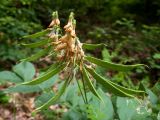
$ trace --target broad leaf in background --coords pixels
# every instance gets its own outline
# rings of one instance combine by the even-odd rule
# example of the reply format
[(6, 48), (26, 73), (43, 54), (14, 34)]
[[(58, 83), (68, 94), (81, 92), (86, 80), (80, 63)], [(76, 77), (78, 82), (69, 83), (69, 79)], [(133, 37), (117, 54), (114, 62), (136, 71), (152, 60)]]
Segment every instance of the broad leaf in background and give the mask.
[[(13, 71), (15, 72), (5, 71), (0, 72), (0, 80), (13, 82), (14, 83), (24, 83), (22, 82), (32, 80), (35, 74), (35, 69), (33, 65), (34, 64), (32, 64), (28, 62), (22, 62), (18, 64), (13, 67)], [(18, 84), (17, 85), (12, 87), (12, 86), (4, 90), (2, 90), (6, 93), (20, 92), (23, 93), (36, 92), (41, 91), (52, 86), (58, 78), (58, 76), (56, 75), (52, 77), (46, 81), (40, 84), (32, 86), (30, 86)]]
[(158, 101), (158, 98), (151, 90), (146, 88), (146, 91), (149, 96), (148, 95), (149, 99), (153, 105), (156, 105)]
[[(148, 95), (148, 97), (150, 101), (152, 104), (152, 105), (156, 105), (159, 99), (158, 98), (158, 97), (152, 90), (147, 88), (146, 86), (145, 88), (145, 84), (144, 86), (142, 82), (140, 85), (141, 89), (144, 89)], [(157, 91), (158, 87), (160, 87), (158, 83), (158, 81), (153, 88), (155, 91), (156, 89)], [(159, 91), (158, 90), (158, 92), (159, 92)], [(159, 90), (160, 90), (160, 89), (159, 89)]]
[(50, 105), (55, 104), (55, 101), (56, 103), (59, 98), (60, 100), (60, 98), (63, 94), (65, 91), (65, 90), (69, 83), (70, 79), (70, 77), (67, 78), (69, 79), (66, 79), (59, 91), (55, 94), (56, 95), (51, 97), (53, 98), (51, 98), (45, 103), (41, 106), (36, 109), (35, 111), (37, 112), (45, 109), (49, 107)]
[(36, 98), (35, 103), (36, 107), (40, 107), (41, 106), (54, 96), (54, 95), (53, 91), (48, 91), (50, 92), (45, 92), (41, 94), (41, 95)]
[(139, 103), (140, 102), (135, 99), (131, 99), (119, 97), (117, 99), (117, 104), (116, 102), (118, 117), (119, 115), (120, 120), (145, 120), (150, 116), (151, 112), (144, 103), (144, 105)]
[(24, 81), (13, 72), (7, 71), (3, 71), (1, 72), (0, 73), (0, 81), (5, 81), (3, 82), (10, 81), (8, 82), (19, 83)]
[(92, 109), (95, 114), (91, 114), (90, 113), (89, 118), (93, 118), (91, 117), (95, 116), (97, 117), (96, 120), (113, 120), (114, 112), (112, 103), (109, 96), (106, 95), (102, 90), (103, 89), (99, 89), (97, 90), (101, 97), (102, 97), (103, 101), (98, 100), (97, 97), (93, 96), (93, 98), (91, 102), (90, 103), (93, 109)]
[(35, 74), (35, 69), (33, 65), (34, 64), (32, 64), (29, 62), (22, 62), (18, 64), (13, 67), (13, 71), (20, 76), (23, 80), (24, 83), (24, 81), (28, 81), (32, 80)]
[(160, 120), (160, 110), (157, 116), (157, 120)]
[[(62, 97), (61, 97), (60, 101), (65, 102), (67, 102), (73, 107), (79, 104), (79, 103), (81, 96), (78, 96), (78, 88), (77, 84), (74, 83), (72, 84), (71, 85), (67, 87), (66, 91)], [(83, 99), (82, 102), (83, 104)], [(75, 96), (77, 97), (74, 97)]]

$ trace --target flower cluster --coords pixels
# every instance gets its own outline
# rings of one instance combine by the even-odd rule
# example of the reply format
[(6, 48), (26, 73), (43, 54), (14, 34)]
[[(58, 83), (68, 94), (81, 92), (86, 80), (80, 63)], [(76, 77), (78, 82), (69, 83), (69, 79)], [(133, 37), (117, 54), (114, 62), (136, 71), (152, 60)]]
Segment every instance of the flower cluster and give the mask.
[(82, 45), (79, 41), (78, 37), (77, 37), (75, 32), (76, 24), (76, 20), (74, 18), (74, 13), (71, 12), (69, 18), (67, 25), (64, 26), (64, 28), (65, 34), (63, 36), (59, 37), (59, 32), (57, 32), (57, 29), (60, 25), (60, 21), (59, 21), (57, 12), (54, 12), (53, 15), (53, 19), (50, 24), (49, 27), (50, 28), (56, 28), (56, 29), (53, 29), (51, 33), (48, 35), (50, 39), (53, 39), (53, 41), (52, 43), (54, 47), (54, 50), (57, 54), (57, 59), (61, 61), (65, 61), (64, 60), (71, 63), (77, 63), (82, 64), (84, 55), (84, 53), (82, 49)]

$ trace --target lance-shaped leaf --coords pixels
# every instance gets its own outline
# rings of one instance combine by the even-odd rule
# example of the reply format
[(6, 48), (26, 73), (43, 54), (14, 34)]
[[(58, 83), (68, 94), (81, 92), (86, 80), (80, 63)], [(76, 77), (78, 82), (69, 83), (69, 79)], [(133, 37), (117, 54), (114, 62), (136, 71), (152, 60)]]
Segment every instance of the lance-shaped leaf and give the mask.
[(26, 47), (33, 48), (39, 47), (45, 45), (50, 42), (51, 42), (51, 39), (44, 39), (46, 40), (42, 40), (34, 43), (27, 44), (23, 43), (21, 44)]
[(97, 48), (102, 48), (107, 46), (107, 45), (100, 43), (102, 44), (91, 44), (83, 43), (82, 46), (83, 49), (92, 50), (96, 49)]
[(126, 93), (134, 95), (134, 94), (137, 95), (144, 95), (145, 93), (145, 91), (137, 90), (126, 88), (117, 84), (113, 82), (108, 80), (108, 82), (109, 82), (114, 86), (120, 89), (121, 90), (126, 92)]
[(90, 80), (90, 79), (87, 72), (85, 68), (83, 66), (83, 75), (88, 87), (89, 87), (90, 91), (101, 100), (102, 100), (102, 99), (95, 88), (94, 87), (91, 81)]
[(51, 105), (55, 103), (62, 95), (65, 91), (66, 88), (69, 83), (70, 78), (69, 80), (70, 76), (64, 83), (63, 85), (56, 95), (54, 96), (47, 102), (35, 110), (36, 112), (42, 110), (46, 109), (47, 108)]
[(89, 73), (93, 76), (95, 80), (103, 86), (110, 92), (111, 92), (116, 95), (118, 96), (125, 97), (135, 97), (133, 95), (128, 93), (129, 92), (123, 89), (119, 88), (116, 86), (110, 83), (109, 80), (107, 80), (96, 73), (93, 69), (89, 68), (86, 68)]
[(57, 68), (57, 66), (64, 64), (61, 62), (57, 62), (53, 64), (47, 69), (46, 73), (47, 72), (48, 72), (56, 68)]
[(28, 82), (22, 83), (22, 85), (34, 85), (39, 84), (47, 80), (53, 76), (61, 71), (65, 68), (66, 64), (63, 64), (59, 66), (52, 70), (46, 72), (46, 73), (39, 77), (33, 80)]
[(101, 60), (93, 57), (87, 56), (86, 55), (85, 59), (92, 63), (93, 63), (99, 66), (104, 67), (108, 69), (120, 71), (128, 71), (141, 66), (147, 66), (143, 64), (128, 65), (116, 64), (106, 61)]
[(49, 48), (44, 49), (39, 52), (35, 54), (30, 57), (20, 60), (21, 61), (34, 61), (38, 59), (49, 52), (51, 49), (51, 47), (47, 47)]
[(43, 30), (34, 34), (24, 36), (21, 38), (35, 38), (40, 37), (48, 33), (49, 33), (50, 30), (48, 29), (44, 29), (46, 30)]

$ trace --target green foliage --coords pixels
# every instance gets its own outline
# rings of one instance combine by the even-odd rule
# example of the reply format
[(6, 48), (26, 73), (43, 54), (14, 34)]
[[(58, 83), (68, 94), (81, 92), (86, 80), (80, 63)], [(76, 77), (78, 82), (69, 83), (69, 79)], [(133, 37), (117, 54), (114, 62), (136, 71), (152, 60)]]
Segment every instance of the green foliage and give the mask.
[(1, 91), (0, 92), (0, 104), (5, 104), (9, 102), (10, 97), (6, 95), (6, 94)]
[[(0, 7), (0, 57), (2, 62), (1, 67), (10, 66), (10, 60), (15, 61), (19, 59), (23, 61), (34, 61), (39, 64), (38, 59), (46, 55), (51, 56), (55, 60), (56, 54), (52, 52), (53, 48), (50, 49), (47, 47), (52, 45), (52, 39), (46, 39), (47, 36), (51, 31), (47, 29), (38, 33), (28, 36), (28, 34), (34, 33), (47, 26), (51, 18), (51, 14), (53, 10), (60, 10), (60, 13), (62, 25), (66, 22), (66, 17), (71, 11), (75, 11), (78, 22), (77, 27), (80, 31), (76, 31), (81, 34), (80, 38), (89, 40), (85, 43), (82, 43), (82, 48), (88, 52), (94, 54), (97, 58), (90, 57), (90, 53), (85, 57), (91, 62), (98, 63), (94, 71), (95, 75), (102, 79), (93, 81), (94, 75), (91, 75), (87, 67), (83, 69), (84, 78), (85, 83), (79, 81), (79, 73), (76, 69), (81, 69), (79, 67), (73, 70), (74, 75), (77, 73), (78, 78), (73, 76), (73, 79), (78, 81), (80, 85), (80, 87), (73, 82), (68, 86), (62, 96), (58, 95), (59, 100), (55, 100), (54, 96), (58, 94), (61, 87), (64, 82), (60, 82), (60, 86), (58, 83), (58, 92), (51, 91), (51, 86), (53, 86), (58, 78), (55, 74), (59, 73), (63, 63), (55, 62), (48, 68), (37, 77), (35, 74), (35, 69), (31, 63), (27, 62), (23, 62), (13, 67), (11, 71), (0, 71), (0, 82), (5, 83), (6, 81), (15, 83), (17, 85), (7, 88), (0, 96), (0, 102), (5, 103), (9, 100), (8, 96), (3, 93), (22, 92), (26, 93), (33, 92), (39, 92), (43, 94), (37, 98), (35, 102), (37, 107), (39, 107), (51, 100), (60, 106), (60, 110), (56, 111), (46, 110), (41, 112), (45, 115), (45, 120), (52, 119), (60, 119), (69, 120), (83, 119), (100, 120), (110, 120), (115, 119), (124, 120), (127, 118), (130, 120), (144, 119), (155, 120), (160, 120), (160, 104), (159, 97), (160, 89), (159, 81), (160, 76), (159, 71), (160, 67), (159, 63), (159, 47), (160, 29), (158, 21), (159, 17), (160, 4), (159, 0), (150, 1), (146, 0), (139, 1), (137, 0), (94, 0), (96, 1), (88, 0), (73, 1), (59, 0), (33, 0), (0, 0)], [(117, 91), (126, 96), (134, 97), (134, 94), (138, 95), (140, 90), (144, 90), (148, 95), (148, 100), (146, 97), (140, 104), (137, 100), (133, 99), (117, 97)], [(88, 101), (88, 105), (84, 105), (85, 93), (86, 93)], [(144, 68), (142, 64), (147, 64), (149, 67), (149, 71)], [(136, 63), (143, 63), (138, 66), (131, 66), (128, 64), (134, 64)], [(35, 49), (24, 49), (20, 44), (29, 48), (37, 48)], [(103, 98), (103, 101), (98, 101), (97, 96)], [(62, 35), (63, 31), (59, 30), (59, 38)], [(33, 54), (33, 56), (26, 58), (27, 54)], [(67, 108), (67, 113), (62, 110)], [(102, 55), (103, 60), (99, 60)], [(143, 83), (142, 87), (139, 81)], [(89, 44), (91, 43), (99, 43), (97, 44)], [(42, 49), (44, 45), (46, 49)], [(27, 83), (33, 85), (25, 85)], [(99, 89), (103, 87), (103, 91)]]
[[(27, 33), (31, 33), (41, 29), (42, 28), (38, 19), (36, 18), (35, 11), (31, 8), (24, 7), (23, 1), (5, 0), (1, 0), (0, 9), (0, 39), (1, 43), (0, 48), (1, 52), (0, 56), (2, 60), (10, 59), (11, 60), (19, 59), (25, 56), (26, 52), (25, 51), (22, 55), (22, 52), (19, 52), (20, 48), (17, 44), (19, 38), (27, 34)], [(14, 55), (13, 53), (14, 50)], [(15, 54), (16, 53), (18, 54)]]
[(125, 119), (132, 120), (137, 120), (142, 119), (140, 120), (145, 120), (151, 118), (149, 117), (151, 114), (151, 112), (147, 107), (146, 103), (140, 104), (139, 101), (133, 100), (135, 99), (130, 99), (122, 98), (118, 97), (117, 100), (117, 112), (120, 119), (121, 120), (127, 120)]
[(12, 86), (4, 90), (5, 93), (20, 92), (24, 93), (35, 92), (41, 91), (48, 88), (52, 86), (57, 78), (57, 76), (52, 77), (45, 82), (44, 83), (33, 86), (31, 86), (21, 85), (21, 83), (29, 81), (34, 78), (35, 73), (35, 69), (33, 65), (31, 63), (27, 62), (24, 62), (20, 63), (13, 67), (13, 72), (8, 71), (4, 71), (0, 72), (0, 76), (1, 80), (6, 81), (12, 82), (15, 83), (20, 83), (15, 86)]
[[(34, 111), (38, 112), (47, 108), (51, 105), (57, 102), (64, 93), (69, 84), (71, 84), (72, 79), (76, 80), (81, 94), (84, 102), (88, 104), (89, 102), (87, 94), (87, 88), (98, 98), (103, 101), (103, 100), (96, 89), (92, 83), (90, 76), (94, 78), (96, 82), (100, 84), (110, 92), (111, 92), (115, 95), (125, 97), (133, 97), (136, 95), (144, 94), (144, 91), (128, 89), (108, 80), (105, 79), (96, 73), (93, 68), (93, 63), (99, 66), (104, 67), (108, 69), (120, 71), (129, 71), (140, 66), (144, 66), (143, 64), (129, 65), (123, 65), (101, 60), (93, 57), (85, 56), (82, 48), (85, 44), (82, 45), (79, 40), (75, 33), (75, 23), (74, 14), (71, 12), (69, 17), (68, 24), (64, 27), (65, 31), (65, 35), (60, 35), (60, 39), (59, 36), (60, 23), (59, 21), (57, 12), (53, 12), (53, 19), (49, 26), (50, 28), (34, 34), (25, 36), (24, 35), (23, 39), (29, 38), (33, 39), (34, 38), (46, 36), (53, 41), (48, 41), (43, 50), (28, 58), (21, 60), (25, 62), (23, 62), (13, 67), (13, 71), (19, 76), (16, 76), (22, 79), (22, 83), (6, 89), (4, 91), (8, 93), (11, 92), (31, 92), (44, 90), (50, 88), (53, 84), (53, 77), (62, 71), (66, 74), (68, 74), (68, 76), (58, 92), (54, 96), (49, 98), (49, 99)], [(38, 59), (48, 53), (55, 53), (58, 60), (61, 54), (60, 60), (54, 64), (43, 74), (34, 79), (33, 78), (35, 74), (35, 70), (32, 64), (26, 61), (34, 61)], [(91, 115), (92, 110), (90, 108), (86, 107), (89, 113), (88, 117), (92, 119), (99, 119)], [(76, 79), (76, 75), (78, 75), (78, 71), (81, 74), (82, 86), (80, 86), (79, 80)], [(98, 46), (90, 44), (84, 47), (86, 48), (95, 48)], [(44, 97), (42, 96), (38, 98), (43, 102), (44, 101), (40, 99)], [(102, 43), (100, 46), (104, 46)], [(50, 85), (50, 80), (52, 82)], [(106, 102), (102, 102), (103, 104)], [(3, 72), (2, 75), (3, 77)]]

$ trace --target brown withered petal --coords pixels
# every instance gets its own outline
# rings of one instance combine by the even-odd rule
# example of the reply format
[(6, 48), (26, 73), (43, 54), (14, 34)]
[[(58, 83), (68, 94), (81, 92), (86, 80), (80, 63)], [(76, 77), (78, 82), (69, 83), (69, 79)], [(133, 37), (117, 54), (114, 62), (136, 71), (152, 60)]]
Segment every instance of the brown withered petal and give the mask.
[(64, 26), (64, 29), (68, 29), (66, 28), (71, 27), (71, 22), (68, 22), (67, 25)]
[(74, 37), (76, 37), (75, 30), (72, 30), (71, 32), (71, 36)]
[(60, 20), (58, 19), (56, 19), (55, 22), (56, 25), (60, 25)]
[(53, 45), (57, 45), (61, 43), (61, 41), (55, 41), (57, 42), (52, 42)]
[(67, 44), (65, 43), (57, 45), (55, 49), (53, 50), (58, 51), (66, 48)]
[(69, 27), (65, 29), (65, 31), (70, 33), (72, 31), (72, 27)]
[(59, 25), (60, 23), (59, 19), (53, 19), (48, 27), (53, 27), (55, 25)]
[(55, 20), (52, 20), (49, 26), (47, 27), (53, 27), (54, 23), (55, 25)]
[(62, 61), (64, 60), (64, 56), (58, 55), (57, 58), (57, 60)]

